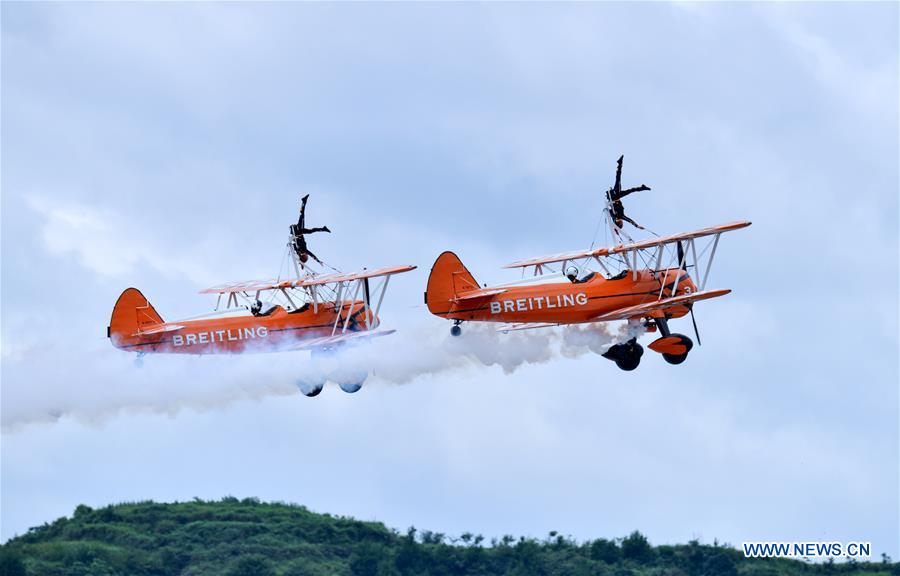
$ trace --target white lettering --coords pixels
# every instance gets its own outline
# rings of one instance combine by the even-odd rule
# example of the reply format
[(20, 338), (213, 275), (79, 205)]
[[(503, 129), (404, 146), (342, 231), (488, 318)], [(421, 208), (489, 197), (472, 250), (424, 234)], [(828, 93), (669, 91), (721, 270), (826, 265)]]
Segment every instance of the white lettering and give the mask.
[(251, 328), (245, 328), (243, 329), (244, 339), (253, 338), (257, 337), (255, 331)]
[(173, 345), (177, 347), (183, 346), (184, 342), (184, 337), (181, 335), (174, 335), (173, 338)]
[[(237, 337), (236, 339), (229, 328), (227, 331), (227, 338), (229, 341), (233, 341), (238, 339)], [(240, 335), (240, 331), (238, 331), (238, 336)]]
[(587, 305), (589, 301), (588, 296), (584, 293), (572, 294), (556, 295), (555, 301), (549, 296), (545, 296), (522, 298), (511, 300), (494, 301), (490, 302), (490, 308), (491, 314), (498, 314), (502, 312), (523, 312), (523, 311), (549, 309)]
[(208, 333), (204, 332), (198, 334), (198, 341), (200, 344), (204, 344), (208, 343)]
[(268, 330), (266, 327), (262, 326), (257, 328), (257, 335), (260, 337), (267, 337), (268, 335)]
[(197, 343), (197, 338), (196, 334), (187, 334), (186, 337), (186, 341), (188, 345), (192, 345)]
[(224, 339), (225, 330), (219, 330), (215, 333), (220, 337), (218, 338), (219, 342), (222, 342)]

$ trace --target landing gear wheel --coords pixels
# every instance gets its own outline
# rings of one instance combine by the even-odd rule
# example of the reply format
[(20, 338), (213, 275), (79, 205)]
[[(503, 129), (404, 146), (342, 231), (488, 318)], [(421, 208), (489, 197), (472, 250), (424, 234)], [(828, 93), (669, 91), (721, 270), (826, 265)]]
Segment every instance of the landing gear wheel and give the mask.
[(360, 390), (368, 377), (368, 371), (360, 368), (345, 366), (334, 370), (329, 376), (329, 380), (337, 383), (343, 392), (352, 394)]
[(614, 345), (602, 355), (607, 358), (614, 361), (619, 368), (625, 371), (631, 371), (637, 368), (643, 354), (643, 347), (635, 341), (635, 338), (625, 343)]
[(324, 388), (326, 380), (321, 374), (309, 374), (299, 379), (295, 382), (301, 393), (308, 397), (314, 397), (320, 394)]
[(641, 355), (631, 355), (616, 361), (616, 365), (621, 369), (625, 371), (632, 371), (637, 368), (640, 363)]
[(688, 354), (684, 353), (680, 355), (674, 355), (663, 353), (662, 355), (665, 361), (673, 365), (677, 365), (683, 363), (686, 359)]
[(677, 365), (684, 362), (693, 346), (691, 339), (684, 335), (680, 334), (672, 334), (671, 336), (680, 338), (680, 343), (685, 349), (684, 353), (678, 354), (663, 353), (662, 355), (665, 361), (673, 365)]
[(453, 326), (452, 325), (450, 332), (452, 336), (456, 337), (460, 336), (462, 331), (460, 326), (458, 324)]
[(314, 397), (320, 394), (324, 388), (324, 384), (319, 386), (313, 387), (306, 390), (300, 390), (304, 395), (308, 397)]

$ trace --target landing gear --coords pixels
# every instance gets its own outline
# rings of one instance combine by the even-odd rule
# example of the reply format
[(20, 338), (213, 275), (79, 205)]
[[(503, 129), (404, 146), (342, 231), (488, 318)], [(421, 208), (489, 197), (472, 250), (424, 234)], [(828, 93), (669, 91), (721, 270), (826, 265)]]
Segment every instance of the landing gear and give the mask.
[(317, 373), (305, 375), (296, 381), (296, 385), (300, 389), (301, 393), (308, 397), (314, 397), (320, 394), (324, 388), (325, 383), (325, 379), (323, 375)]
[(454, 320), (454, 324), (451, 328), (450, 332), (452, 336), (456, 337), (460, 336), (462, 331), (460, 325), (462, 321), (460, 320)]
[[(686, 336), (681, 334), (673, 333), (668, 338), (677, 339), (675, 343), (667, 348), (671, 351), (662, 352), (662, 355), (665, 361), (673, 365), (677, 365), (684, 362), (693, 346), (691, 339)], [(683, 352), (675, 351), (683, 349)]]
[(681, 364), (687, 357), (687, 352), (680, 355), (674, 355), (666, 353), (662, 354), (664, 360), (670, 364), (675, 365)]
[(324, 385), (315, 386), (305, 389), (301, 388), (301, 392), (308, 397), (314, 397), (320, 394), (324, 388)]
[(334, 371), (329, 375), (328, 379), (337, 383), (342, 391), (346, 393), (354, 393), (359, 391), (368, 377), (368, 371), (360, 368), (342, 367)]
[(665, 318), (658, 318), (654, 321), (660, 332), (661, 337), (650, 344), (650, 348), (655, 351), (661, 353), (666, 362), (673, 365), (677, 365), (684, 362), (693, 346), (691, 339), (684, 335), (670, 332)]
[(631, 371), (637, 368), (643, 354), (643, 347), (633, 338), (627, 342), (613, 345), (601, 356), (614, 361), (619, 368), (625, 371)]

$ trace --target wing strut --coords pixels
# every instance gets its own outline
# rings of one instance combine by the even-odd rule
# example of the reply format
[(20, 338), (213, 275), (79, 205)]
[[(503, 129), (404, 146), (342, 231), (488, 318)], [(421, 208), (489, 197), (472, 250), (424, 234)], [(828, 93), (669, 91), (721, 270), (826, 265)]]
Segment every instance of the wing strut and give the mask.
[[(719, 240), (721, 236), (721, 232), (715, 235), (711, 253), (708, 261), (704, 275), (701, 282), (700, 290), (703, 291), (709, 276), (712, 264), (716, 251)], [(699, 343), (699, 336), (698, 341)]]

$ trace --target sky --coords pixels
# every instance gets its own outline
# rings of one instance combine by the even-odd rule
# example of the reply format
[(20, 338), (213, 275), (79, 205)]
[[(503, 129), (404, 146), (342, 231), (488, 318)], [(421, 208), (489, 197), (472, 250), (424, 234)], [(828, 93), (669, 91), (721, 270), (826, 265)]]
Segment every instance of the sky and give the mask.
[[(653, 543), (771, 540), (871, 541), (875, 553), (900, 558), (900, 430), (898, 426), (898, 5), (894, 3), (387, 3), (4, 3), (2, 9), (1, 171), (2, 265), (0, 538), (5, 540), (86, 504), (239, 496), (301, 503), (314, 510), (455, 534), (544, 536), (553, 529), (581, 540), (643, 531)], [(619, 154), (625, 154), (624, 184), (652, 186), (628, 199), (630, 215), (662, 235), (746, 218), (754, 225), (722, 238), (709, 286), (734, 292), (696, 307), (703, 343), (678, 367), (648, 352), (638, 370), (627, 374), (594, 353), (560, 354), (557, 332), (503, 338), (473, 326), (463, 344), (451, 342), (447, 323), (428, 314), (421, 301), (430, 265), (443, 250), (454, 250), (483, 284), (516, 280), (508, 261), (591, 245)], [(104, 332), (115, 299), (128, 286), (139, 287), (166, 320), (195, 315), (213, 307), (198, 291), (210, 284), (276, 275), (300, 195), (309, 193), (308, 222), (334, 230), (310, 241), (317, 254), (342, 270), (410, 263), (419, 269), (393, 279), (383, 310), (392, 366), (353, 396), (332, 387), (310, 400), (293, 385), (308, 364), (305, 354), (226, 357), (150, 357), (137, 369), (130, 354), (111, 348)], [(672, 328), (691, 333), (685, 319)]]

